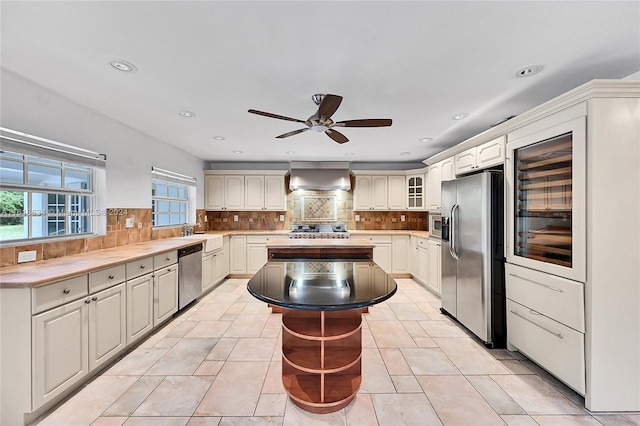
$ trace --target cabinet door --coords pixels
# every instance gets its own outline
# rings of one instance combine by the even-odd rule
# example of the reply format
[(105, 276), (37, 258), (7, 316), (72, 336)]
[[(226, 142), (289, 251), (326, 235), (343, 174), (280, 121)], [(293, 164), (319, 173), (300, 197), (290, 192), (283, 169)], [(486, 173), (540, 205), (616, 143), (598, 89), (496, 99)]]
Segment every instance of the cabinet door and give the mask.
[(246, 207), (244, 206), (245, 196), (245, 189), (244, 176), (238, 175), (229, 175), (224, 177), (224, 184), (225, 204), (224, 208), (227, 210), (242, 210)]
[(476, 147), (473, 147), (455, 155), (454, 160), (455, 161), (454, 166), (456, 175), (460, 175), (471, 171), (476, 169)]
[(425, 247), (418, 246), (417, 264), (418, 278), (420, 282), (427, 284), (428, 280), (428, 274), (429, 270), (428, 265), (428, 249), (423, 248)]
[(202, 291), (203, 293), (211, 287), (214, 283), (214, 254), (209, 254), (202, 257)]
[(148, 274), (137, 278), (127, 281), (127, 344), (131, 344), (148, 333), (153, 327), (153, 303), (154, 291), (153, 293), (154, 281), (153, 274)]
[(248, 210), (264, 210), (264, 189), (265, 185), (264, 176), (257, 176), (249, 175), (245, 177), (245, 191), (244, 208)]
[(407, 191), (406, 188), (406, 176), (388, 176), (388, 210), (405, 210), (406, 208)]
[(442, 171), (440, 162), (430, 166), (428, 172), (428, 177), (427, 206), (429, 210), (436, 211), (441, 211), (441, 171)]
[(439, 295), (441, 292), (441, 278), (440, 274), (441, 268), (440, 261), (441, 263), (441, 242), (429, 240), (428, 261), (428, 276), (427, 285), (435, 292)]
[(230, 274), (246, 274), (246, 236), (242, 235), (243, 236), (232, 236), (230, 239), (230, 256), (229, 260)]
[(371, 176), (356, 176), (355, 182), (354, 197), (354, 210), (367, 210), (371, 209), (372, 202), (371, 197), (372, 187)]
[[(213, 283), (214, 285), (222, 281), (227, 274), (225, 271), (224, 266), (225, 257), (222, 250), (213, 254), (213, 260), (212, 264), (213, 270)], [(227, 268), (228, 271), (228, 265)]]
[(171, 317), (178, 309), (178, 266), (174, 265), (159, 270), (154, 273), (154, 327)]
[(504, 136), (485, 143), (477, 147), (477, 152), (476, 156), (477, 168), (481, 169), (498, 165), (503, 164), (505, 156), (505, 138)]
[(447, 181), (455, 179), (454, 162), (454, 158), (450, 157), (440, 162), (441, 166), (441, 181)]
[(247, 269), (246, 273), (253, 274), (255, 273), (266, 264), (267, 260), (267, 251), (266, 244), (247, 244), (247, 263), (246, 267)]
[(230, 255), (230, 238), (227, 236), (223, 238), (222, 264), (222, 279), (229, 275)]
[(388, 181), (387, 176), (372, 176), (371, 181), (372, 186), (371, 199), (371, 207), (376, 210), (388, 210)]
[(40, 407), (71, 387), (88, 374), (88, 311), (90, 299), (84, 298), (50, 310), (41, 314), (33, 316), (32, 320), (33, 332), (33, 349), (32, 353), (33, 371), (33, 403), (35, 407)]
[(286, 211), (286, 202), (285, 189), (284, 176), (265, 176), (264, 181), (264, 208), (267, 210)]
[(410, 272), (412, 276), (417, 276), (417, 239), (414, 235), (409, 238), (409, 251), (408, 255), (409, 261), (409, 266)]
[(406, 176), (406, 181), (407, 201), (406, 206), (408, 210), (424, 210), (426, 201), (425, 196), (425, 177), (425, 174)]
[(224, 176), (218, 175), (207, 175), (205, 178), (205, 210), (221, 210), (225, 207), (224, 201), (225, 189)]
[(392, 255), (391, 244), (377, 244), (373, 249), (373, 259), (376, 264), (382, 268), (385, 272), (390, 273), (392, 272)]
[(409, 236), (393, 236), (392, 245), (392, 265), (391, 263), (393, 273), (408, 273), (410, 268), (409, 267)]
[(90, 296), (91, 301), (89, 313), (89, 371), (93, 370), (111, 359), (120, 352), (125, 349), (127, 344), (126, 333), (126, 288), (124, 283), (118, 285)]

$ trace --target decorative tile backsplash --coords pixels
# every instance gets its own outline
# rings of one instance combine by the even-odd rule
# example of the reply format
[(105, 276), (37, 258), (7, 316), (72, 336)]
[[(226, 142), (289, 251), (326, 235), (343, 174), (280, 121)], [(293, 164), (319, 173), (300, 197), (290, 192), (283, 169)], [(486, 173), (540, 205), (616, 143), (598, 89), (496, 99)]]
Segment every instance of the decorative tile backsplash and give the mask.
[(304, 195), (301, 197), (302, 201), (301, 216), (303, 222), (311, 222), (315, 223), (322, 222), (333, 222), (337, 221), (337, 212), (336, 195)]

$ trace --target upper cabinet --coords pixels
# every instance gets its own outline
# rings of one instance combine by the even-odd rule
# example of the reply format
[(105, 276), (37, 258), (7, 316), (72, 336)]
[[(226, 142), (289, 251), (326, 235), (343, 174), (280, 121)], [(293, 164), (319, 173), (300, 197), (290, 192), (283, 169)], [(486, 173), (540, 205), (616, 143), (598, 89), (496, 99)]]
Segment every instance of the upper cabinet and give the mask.
[(429, 166), (427, 177), (427, 209), (431, 211), (441, 211), (441, 191), (442, 169), (442, 161)]
[(425, 173), (406, 175), (407, 201), (407, 210), (426, 210), (426, 202), (425, 195), (426, 184)]
[(205, 210), (271, 210), (282, 211), (286, 210), (286, 201), (284, 171), (278, 172), (251, 172), (243, 172), (237, 171), (229, 172), (205, 171)]
[(391, 175), (381, 174), (379, 175), (356, 175), (354, 191), (354, 210), (402, 210), (406, 209), (406, 182), (405, 175)]
[(500, 137), (477, 146), (468, 149), (455, 155), (454, 162), (455, 175), (459, 175), (503, 164), (505, 156), (505, 136)]

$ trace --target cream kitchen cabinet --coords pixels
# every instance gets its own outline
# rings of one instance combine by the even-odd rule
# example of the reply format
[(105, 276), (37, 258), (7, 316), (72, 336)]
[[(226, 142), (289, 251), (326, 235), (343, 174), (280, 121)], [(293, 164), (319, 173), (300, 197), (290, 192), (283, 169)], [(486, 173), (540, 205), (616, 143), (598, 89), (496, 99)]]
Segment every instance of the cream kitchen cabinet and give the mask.
[(228, 275), (228, 262), (225, 270), (224, 263), (226, 259), (224, 245), (223, 248), (218, 249), (203, 256), (202, 262), (203, 274), (202, 292), (203, 294), (214, 287)]
[(127, 344), (132, 344), (144, 336), (153, 329), (153, 299), (154, 277), (152, 273), (149, 273), (127, 281), (126, 283), (127, 291)]
[(73, 386), (91, 371), (99, 367), (126, 348), (126, 291), (125, 284), (121, 283), (105, 290), (91, 294), (79, 300), (64, 304), (33, 316), (32, 322), (33, 338), (32, 358), (34, 377), (33, 400), (36, 407), (42, 406)]
[(354, 193), (354, 210), (388, 210), (388, 183), (387, 176), (362, 176), (356, 175)]
[(245, 206), (245, 179), (244, 175), (211, 175), (205, 174), (205, 210), (244, 210)]
[(454, 156), (455, 175), (460, 175), (482, 169), (503, 164), (505, 157), (505, 135), (497, 138), (477, 146), (468, 149)]
[(426, 284), (433, 292), (439, 295), (441, 294), (441, 244), (440, 240), (430, 239), (428, 241), (428, 268)]
[(213, 252), (209, 253), (203, 254), (202, 259), (202, 292), (203, 294), (207, 291), (213, 286), (214, 282), (214, 258)]
[(427, 285), (428, 281), (429, 273), (429, 258), (428, 256), (429, 252), (428, 239), (426, 238), (416, 237), (415, 242), (415, 264), (414, 268), (415, 274), (413, 274), (415, 279), (421, 283)]
[(448, 158), (433, 164), (428, 167), (427, 182), (427, 210), (437, 212), (441, 211), (441, 182), (455, 179), (454, 170), (453, 158)]
[(154, 308), (153, 325), (155, 327), (171, 317), (178, 309), (178, 265), (174, 265), (165, 267), (154, 272), (154, 281), (153, 304)]
[(406, 204), (407, 210), (426, 210), (426, 184), (425, 173), (421, 174), (415, 174), (406, 176), (406, 186), (407, 200)]
[(358, 235), (357, 238), (368, 239), (374, 243), (373, 254), (373, 261), (387, 273), (392, 273), (392, 235)]
[(270, 176), (272, 175), (245, 175), (245, 204), (244, 208), (247, 210), (271, 210), (282, 211), (286, 210), (286, 201), (284, 175)]
[(450, 157), (445, 159), (440, 162), (441, 168), (441, 181), (447, 181), (455, 179), (454, 164), (454, 157)]
[(405, 210), (407, 205), (407, 200), (406, 175), (391, 175), (387, 177), (388, 194), (387, 199), (387, 206), (388, 210)]
[(269, 240), (278, 237), (274, 235), (247, 235), (246, 240), (246, 273), (250, 274), (254, 274), (264, 266), (268, 260), (267, 255), (267, 250), (266, 246)]
[(410, 272), (409, 257), (409, 235), (394, 235), (392, 238), (392, 253), (391, 272), (395, 274), (407, 274)]
[(221, 274), (220, 279), (222, 279), (229, 275), (230, 265), (230, 237), (226, 235), (223, 239), (223, 247), (221, 263), (220, 268), (221, 266)]
[(247, 252), (247, 240), (246, 235), (234, 235), (230, 237), (229, 266), (229, 274), (245, 274), (247, 267), (246, 250)]
[(409, 250), (408, 254), (409, 264), (409, 269), (410, 273), (413, 277), (417, 277), (417, 237), (413, 235), (409, 237)]

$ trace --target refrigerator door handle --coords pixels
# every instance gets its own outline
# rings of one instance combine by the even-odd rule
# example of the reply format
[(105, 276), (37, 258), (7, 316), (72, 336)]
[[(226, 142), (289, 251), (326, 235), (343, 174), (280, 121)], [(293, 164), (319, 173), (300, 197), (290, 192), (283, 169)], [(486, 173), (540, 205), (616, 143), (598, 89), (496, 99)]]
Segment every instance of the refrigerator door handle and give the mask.
[(454, 259), (459, 260), (456, 241), (457, 239), (457, 235), (456, 220), (455, 213), (459, 206), (457, 203), (451, 208), (451, 220), (450, 227), (451, 231), (450, 240), (450, 254)]

